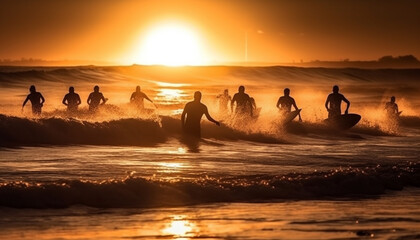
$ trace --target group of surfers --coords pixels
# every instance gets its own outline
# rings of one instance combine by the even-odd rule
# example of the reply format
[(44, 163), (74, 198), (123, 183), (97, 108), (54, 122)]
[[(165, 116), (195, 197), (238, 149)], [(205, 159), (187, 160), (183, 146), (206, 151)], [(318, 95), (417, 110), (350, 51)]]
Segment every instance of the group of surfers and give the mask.
[[(194, 100), (186, 104), (181, 115), (181, 125), (184, 132), (190, 136), (197, 137), (201, 136), (200, 124), (202, 116), (205, 115), (208, 120), (220, 126), (220, 122), (215, 120), (210, 115), (207, 106), (201, 103), (202, 94), (199, 90), (194, 93)], [(256, 107), (255, 100), (246, 93), (244, 86), (240, 86), (237, 93), (231, 98), (227, 89), (222, 94), (217, 96), (219, 99), (220, 112), (228, 112), (228, 105), (230, 102), (231, 108), (231, 112), (235, 114), (235, 117), (252, 117), (255, 113)], [(328, 118), (333, 119), (341, 115), (341, 103), (345, 101), (346, 105), (345, 114), (347, 114), (350, 106), (350, 101), (339, 92), (339, 88), (336, 84), (332, 90), (333, 92), (326, 98), (325, 106), (328, 112)], [(22, 109), (29, 100), (32, 105), (32, 112), (36, 115), (40, 115), (43, 104), (45, 100), (41, 93), (36, 91), (35, 85), (30, 86), (30, 93), (23, 102)], [(293, 106), (296, 111), (299, 110), (294, 98), (290, 97), (290, 88), (284, 88), (284, 95), (278, 99), (276, 106), (283, 114), (290, 114)], [(79, 95), (75, 92), (74, 87), (70, 87), (69, 92), (64, 97), (62, 103), (67, 106), (67, 111), (72, 112), (77, 111), (79, 105), (82, 103)], [(99, 87), (95, 86), (93, 91), (89, 96), (87, 100), (90, 112), (96, 112), (100, 104), (105, 104), (107, 100), (101, 92), (99, 92)], [(144, 98), (152, 103), (154, 102), (143, 92), (142, 93), (140, 86), (136, 86), (136, 91), (131, 94), (130, 101), (138, 109), (144, 109)], [(399, 113), (398, 106), (395, 102), (395, 97), (391, 96), (390, 102), (386, 103), (385, 108), (389, 116), (398, 116)], [(303, 121), (299, 112), (299, 121)]]
[[(36, 88), (33, 84), (29, 89), (30, 92), (27, 96), (23, 103), (22, 108), (23, 109), (27, 102), (30, 101), (32, 106), (32, 113), (35, 115), (40, 115), (43, 104), (45, 100), (41, 93), (36, 91)], [(67, 110), (71, 113), (77, 113), (78, 107), (82, 102), (79, 94), (75, 93), (74, 87), (69, 87), (69, 92), (63, 97), (62, 103), (67, 106)], [(89, 108), (89, 112), (96, 112), (99, 106), (105, 104), (108, 99), (104, 97), (103, 93), (99, 92), (100, 89), (99, 86), (95, 86), (93, 92), (89, 94), (87, 101)], [(135, 92), (133, 92), (130, 98), (130, 102), (135, 105), (136, 109), (144, 109), (144, 99), (145, 99), (153, 103), (153, 101), (143, 92), (141, 90), (140, 86), (137, 86)]]

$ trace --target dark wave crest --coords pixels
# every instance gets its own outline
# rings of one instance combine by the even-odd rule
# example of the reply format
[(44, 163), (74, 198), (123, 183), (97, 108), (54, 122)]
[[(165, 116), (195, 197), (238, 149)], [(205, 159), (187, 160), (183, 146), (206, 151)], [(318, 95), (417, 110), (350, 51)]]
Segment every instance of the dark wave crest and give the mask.
[(38, 145), (45, 144), (59, 145), (72, 144), (89, 144), (96, 145), (100, 144), (113, 145), (152, 145), (164, 141), (166, 138), (158, 123), (152, 120), (124, 119), (101, 122), (96, 122), (82, 121), (74, 119), (53, 118), (39, 119), (32, 119), (13, 117), (0, 115), (0, 146)]
[(75, 180), (50, 183), (31, 183), (23, 182), (5, 183), (0, 186), (0, 205), (5, 207), (24, 208), (63, 208), (75, 205), (81, 205), (104, 208), (133, 207), (145, 208), (150, 207), (179, 206), (216, 202), (247, 202), (273, 200), (289, 200), (347, 198), (351, 199), (367, 197), (383, 194), (386, 190), (400, 190), (407, 186), (420, 187), (420, 166), (414, 162), (400, 165), (337, 169), (325, 172), (317, 172), (302, 174), (296, 173), (280, 176), (261, 175), (245, 176), (231, 176), (218, 178), (206, 177), (194, 180), (165, 180), (130, 177), (122, 180), (90, 181)]

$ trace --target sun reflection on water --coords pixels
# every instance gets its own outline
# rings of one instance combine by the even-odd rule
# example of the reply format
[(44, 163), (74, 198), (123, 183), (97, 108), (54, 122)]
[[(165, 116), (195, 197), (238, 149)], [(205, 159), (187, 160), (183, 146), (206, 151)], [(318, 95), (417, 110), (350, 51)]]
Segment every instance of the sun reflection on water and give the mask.
[(187, 217), (185, 216), (174, 216), (170, 223), (168, 223), (164, 229), (162, 231), (164, 234), (171, 235), (176, 239), (180, 240), (181, 239), (187, 239), (194, 236), (194, 232), (197, 232), (196, 225), (191, 222), (185, 219)]

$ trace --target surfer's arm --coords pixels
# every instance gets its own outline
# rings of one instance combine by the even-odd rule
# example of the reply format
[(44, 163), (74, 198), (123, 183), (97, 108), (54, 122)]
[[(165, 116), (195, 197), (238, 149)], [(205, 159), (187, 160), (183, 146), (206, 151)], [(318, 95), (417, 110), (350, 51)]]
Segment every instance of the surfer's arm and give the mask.
[(329, 109), (328, 105), (330, 101), (329, 97), (327, 97), (325, 104), (325, 106), (327, 110), (328, 112), (329, 110)]
[(347, 106), (345, 112), (345, 114), (348, 114), (348, 111), (350, 106), (350, 102), (343, 96), (343, 101), (346, 102)]
[(102, 93), (101, 97), (102, 103), (101, 102), (102, 105), (105, 104), (105, 103), (107, 100), (103, 95)]
[(280, 107), (279, 107), (281, 103), (281, 98), (279, 98), (277, 102), (276, 107), (280, 109)]
[(183, 130), (185, 126), (185, 116), (187, 113), (186, 108), (187, 110), (187, 104), (184, 108), (184, 109), (181, 115), (181, 126)]
[(66, 96), (65, 96), (62, 101), (63, 104), (67, 106), (68, 104), (66, 102), (67, 99)]
[(80, 105), (82, 103), (81, 99), (79, 95), (77, 95), (77, 105)]
[(92, 94), (91, 94), (88, 96), (87, 103), (89, 106), (91, 103)]
[[(297, 112), (298, 109), (299, 110), (296, 103), (294, 99), (293, 98), (293, 103), (292, 104)], [(298, 113), (299, 121), (303, 121), (302, 120), (300, 112)]]
[(41, 95), (43, 94), (40, 94), (41, 102), (40, 104), (42, 105), (45, 101), (45, 98)]
[(145, 99), (146, 99), (152, 103), (154, 102), (145, 94), (144, 95)]
[(252, 103), (251, 98), (248, 98), (248, 102), (250, 106), (250, 115), (252, 118), (253, 114), (253, 101)]
[(205, 114), (206, 118), (210, 121), (214, 123), (219, 126), (220, 126), (220, 123), (212, 118), (209, 113), (207, 108), (206, 107)]
[(29, 97), (27, 97), (24, 101), (22, 106), (22, 110), (23, 109), (29, 99)]
[(400, 113), (399, 112), (398, 105), (396, 103), (395, 106), (396, 114)]

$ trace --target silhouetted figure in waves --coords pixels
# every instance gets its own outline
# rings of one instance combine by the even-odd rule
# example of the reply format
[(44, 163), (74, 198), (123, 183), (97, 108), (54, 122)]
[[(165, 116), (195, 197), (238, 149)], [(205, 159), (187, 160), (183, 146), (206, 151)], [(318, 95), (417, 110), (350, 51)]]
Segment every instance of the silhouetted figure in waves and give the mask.
[[(99, 92), (99, 87), (97, 86), (94, 87), (94, 92), (90, 93), (89, 98), (88, 96), (87, 102), (89, 106), (89, 111), (92, 112), (96, 112), (98, 108), (98, 107), (101, 103), (102, 105), (106, 103), (107, 99), (105, 98), (101, 92)], [(102, 104), (101, 102), (102, 99)]]
[(81, 104), (81, 100), (79, 95), (78, 94), (74, 92), (74, 87), (69, 87), (69, 93), (65, 95), (62, 101), (63, 104), (67, 106), (68, 113), (69, 112), (73, 113), (77, 112), (78, 106), (79, 105)]
[(231, 102), (231, 110), (233, 113), (233, 109), (236, 102), (235, 115), (244, 116), (253, 116), (253, 110), (252, 106), (251, 108), (249, 107), (253, 105), (248, 94), (245, 93), (245, 88), (244, 86), (240, 86), (238, 90), (238, 93), (235, 94)]
[(146, 94), (142, 92), (140, 86), (137, 86), (135, 92), (133, 92), (130, 98), (130, 102), (134, 104), (137, 108), (139, 110), (144, 110), (144, 99), (146, 99), (152, 103), (154, 102), (146, 95)]
[[(296, 110), (298, 110), (298, 108), (294, 98), (290, 97), (290, 90), (289, 88), (285, 88), (284, 91), (284, 96), (281, 96), (278, 100), (276, 107), (284, 114), (292, 112), (291, 111), (291, 110), (292, 105), (295, 109)], [(299, 121), (303, 121), (302, 120), (300, 113), (299, 114)]]
[(219, 113), (225, 115), (229, 114), (228, 113), (228, 105), (232, 100), (231, 96), (229, 94), (228, 89), (225, 89), (223, 93), (215, 97), (219, 98)]
[(187, 134), (194, 137), (201, 138), (201, 129), (200, 122), (204, 113), (208, 120), (214, 123), (220, 127), (220, 123), (212, 118), (209, 113), (207, 108), (201, 101), (201, 96), (202, 98), (201, 92), (197, 91), (194, 94), (194, 101), (188, 102), (185, 107), (182, 113), (181, 118), (181, 122), (183, 131)]
[(22, 111), (28, 100), (31, 102), (32, 108), (32, 113), (35, 115), (39, 115), (41, 114), (41, 110), (45, 101), (45, 100), (41, 93), (40, 92), (36, 92), (36, 89), (34, 85), (31, 85), (29, 89), (30, 90), (30, 94), (28, 94), (26, 99), (24, 101), (22, 107)]
[(399, 115), (398, 105), (395, 102), (396, 98), (393, 96), (392, 96), (389, 103), (388, 101), (385, 105), (385, 109), (387, 112), (388, 116), (394, 116), (394, 117)]
[(339, 92), (339, 88), (337, 85), (333, 86), (333, 93), (329, 94), (325, 103), (325, 106), (328, 112), (328, 118), (333, 118), (341, 115), (341, 102), (343, 101), (348, 104), (347, 105), (345, 112), (345, 114), (348, 114), (348, 110), (350, 106), (350, 102), (341, 94)]

